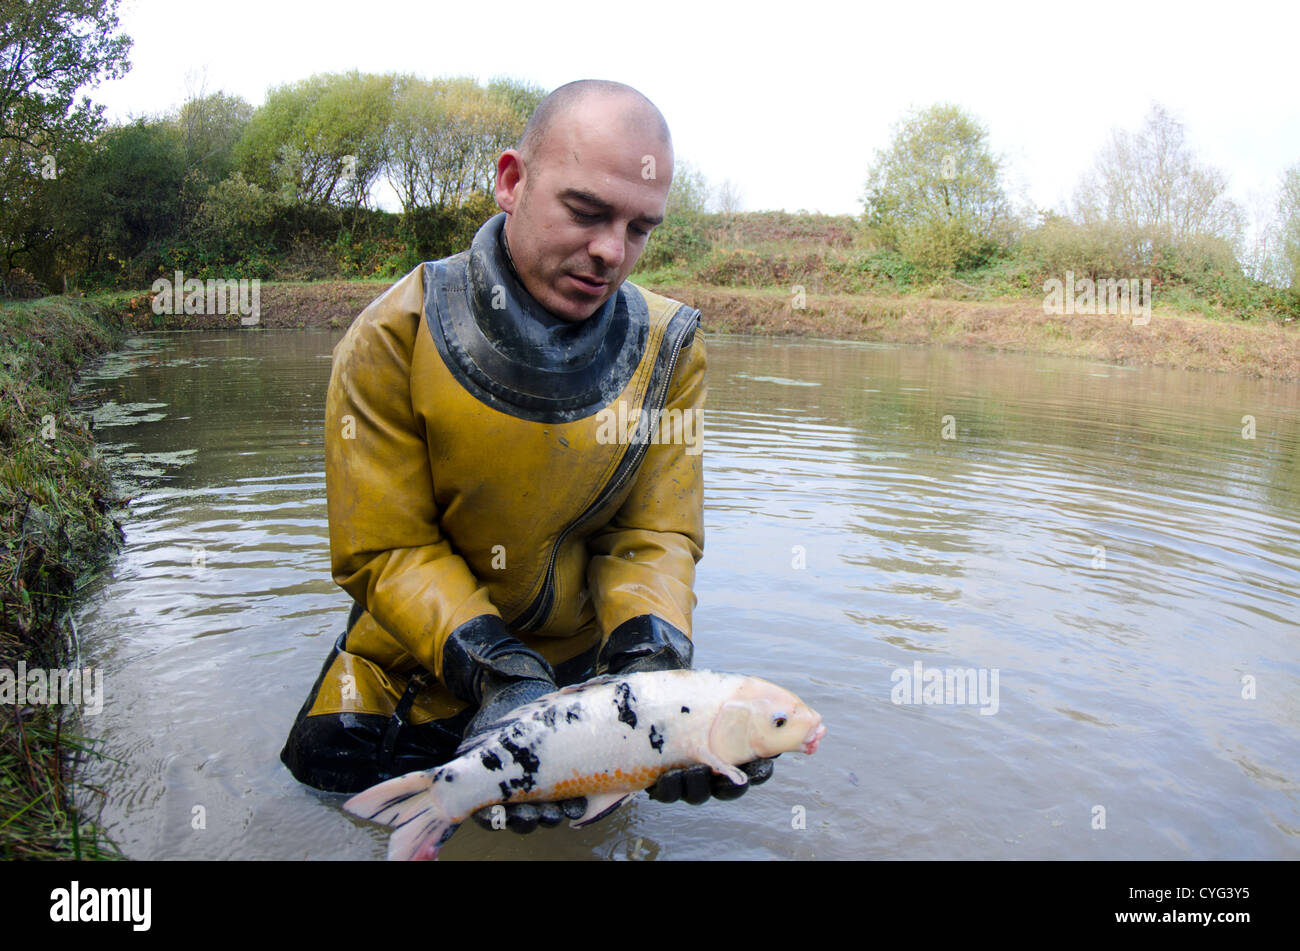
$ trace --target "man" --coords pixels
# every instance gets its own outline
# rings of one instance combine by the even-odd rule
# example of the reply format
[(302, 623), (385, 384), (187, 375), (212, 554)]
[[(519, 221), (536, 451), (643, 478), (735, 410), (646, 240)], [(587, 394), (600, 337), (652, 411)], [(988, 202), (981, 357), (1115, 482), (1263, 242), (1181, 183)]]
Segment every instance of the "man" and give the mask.
[[(462, 742), (508, 716), (513, 708), (590, 675), (690, 667), (694, 569), (703, 547), (701, 455), (686, 441), (705, 400), (705, 345), (694, 337), (700, 312), (624, 282), (664, 213), (674, 163), (669, 129), (657, 109), (637, 91), (617, 83), (584, 81), (563, 86), (540, 103), (518, 144), (498, 159), (496, 199), (503, 212), (482, 227), (468, 251), (415, 269), (364, 310), (335, 350), (327, 405), (326, 468), (333, 576), (356, 601), (349, 621), (295, 723), (281, 757), (299, 780), (319, 788), (354, 793), (388, 777), (448, 761)], [(672, 772), (653, 791), (664, 799), (733, 798), (744, 790), (702, 768)], [(582, 803), (510, 806), (509, 824), (521, 832), (580, 813)], [(770, 775), (770, 763), (750, 768), (758, 782)]]

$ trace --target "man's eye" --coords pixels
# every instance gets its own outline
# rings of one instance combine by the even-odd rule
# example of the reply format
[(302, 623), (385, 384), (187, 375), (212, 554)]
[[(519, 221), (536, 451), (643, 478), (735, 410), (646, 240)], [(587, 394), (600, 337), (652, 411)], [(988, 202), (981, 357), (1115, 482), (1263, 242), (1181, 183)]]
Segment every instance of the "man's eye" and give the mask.
[(570, 210), (575, 219), (581, 222), (593, 222), (603, 217), (598, 213), (587, 213), (571, 208)]
[(643, 228), (634, 225), (629, 227), (632, 233), (639, 237), (647, 237), (650, 233), (650, 229)]

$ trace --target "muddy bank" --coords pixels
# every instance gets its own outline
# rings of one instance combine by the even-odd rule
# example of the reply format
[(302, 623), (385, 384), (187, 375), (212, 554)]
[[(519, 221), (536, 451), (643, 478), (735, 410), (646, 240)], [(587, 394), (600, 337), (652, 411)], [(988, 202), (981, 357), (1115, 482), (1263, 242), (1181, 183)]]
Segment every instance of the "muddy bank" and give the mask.
[(702, 327), (713, 332), (804, 336), (862, 341), (940, 345), (1073, 356), (1137, 365), (1237, 372), (1265, 378), (1300, 380), (1300, 329), (1294, 325), (1231, 323), (1155, 310), (1147, 324), (1135, 326), (1130, 316), (1046, 315), (1040, 301), (985, 302), (860, 295), (806, 295), (805, 307), (794, 309), (790, 293), (697, 285), (656, 287), (657, 291), (702, 309)]
[[(270, 329), (319, 327), (346, 327), (372, 301), (386, 291), (394, 281), (332, 281), (304, 284), (262, 283), (259, 288), (257, 326)], [(155, 314), (152, 293), (144, 292), (127, 297), (124, 318), (129, 327), (137, 330), (168, 329), (212, 330), (247, 326), (239, 313), (211, 314)]]
[[(1129, 364), (1244, 373), (1259, 377), (1300, 381), (1300, 326), (1220, 321), (1156, 309), (1147, 324), (1135, 325), (1129, 316), (1046, 315), (1039, 300), (967, 301), (904, 296), (807, 294), (804, 307), (795, 309), (789, 292), (693, 284), (650, 287), (703, 310), (703, 328), (709, 332), (799, 336), (862, 341), (953, 346), (1072, 356)], [(264, 328), (345, 327), (391, 283), (367, 281), (261, 285), (259, 326)], [(219, 329), (241, 327), (240, 315), (154, 315), (148, 293), (129, 298), (126, 318), (135, 329)]]

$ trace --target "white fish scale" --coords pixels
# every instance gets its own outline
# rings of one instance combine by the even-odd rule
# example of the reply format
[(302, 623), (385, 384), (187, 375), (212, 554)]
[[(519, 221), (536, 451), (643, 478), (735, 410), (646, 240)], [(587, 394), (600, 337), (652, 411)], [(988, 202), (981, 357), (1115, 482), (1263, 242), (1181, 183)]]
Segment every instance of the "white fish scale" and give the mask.
[[(681, 677), (665, 677), (664, 672), (631, 675), (550, 695), (520, 710), (510, 724), (444, 767), (432, 771), (442, 805), (459, 821), (486, 805), (526, 797), (538, 801), (566, 797), (566, 793), (554, 793), (560, 782), (607, 773), (617, 769), (632, 775), (644, 769), (666, 769), (698, 762), (694, 752), (708, 742), (708, 733), (719, 708), (744, 680), (742, 676), (692, 671)], [(648, 784), (629, 783), (626, 791), (634, 791)]]

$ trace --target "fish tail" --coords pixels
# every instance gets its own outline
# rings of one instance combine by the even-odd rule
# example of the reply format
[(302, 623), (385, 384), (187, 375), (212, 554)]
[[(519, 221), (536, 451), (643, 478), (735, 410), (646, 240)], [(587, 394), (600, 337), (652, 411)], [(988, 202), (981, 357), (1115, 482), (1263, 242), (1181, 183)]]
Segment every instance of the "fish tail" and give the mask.
[(441, 799), (439, 787), (432, 772), (422, 771), (401, 776), (376, 785), (344, 802), (344, 808), (355, 815), (379, 823), (396, 827), (390, 840), (387, 857), (391, 860), (435, 859), (442, 843), (455, 830), (456, 822), (448, 813)]

